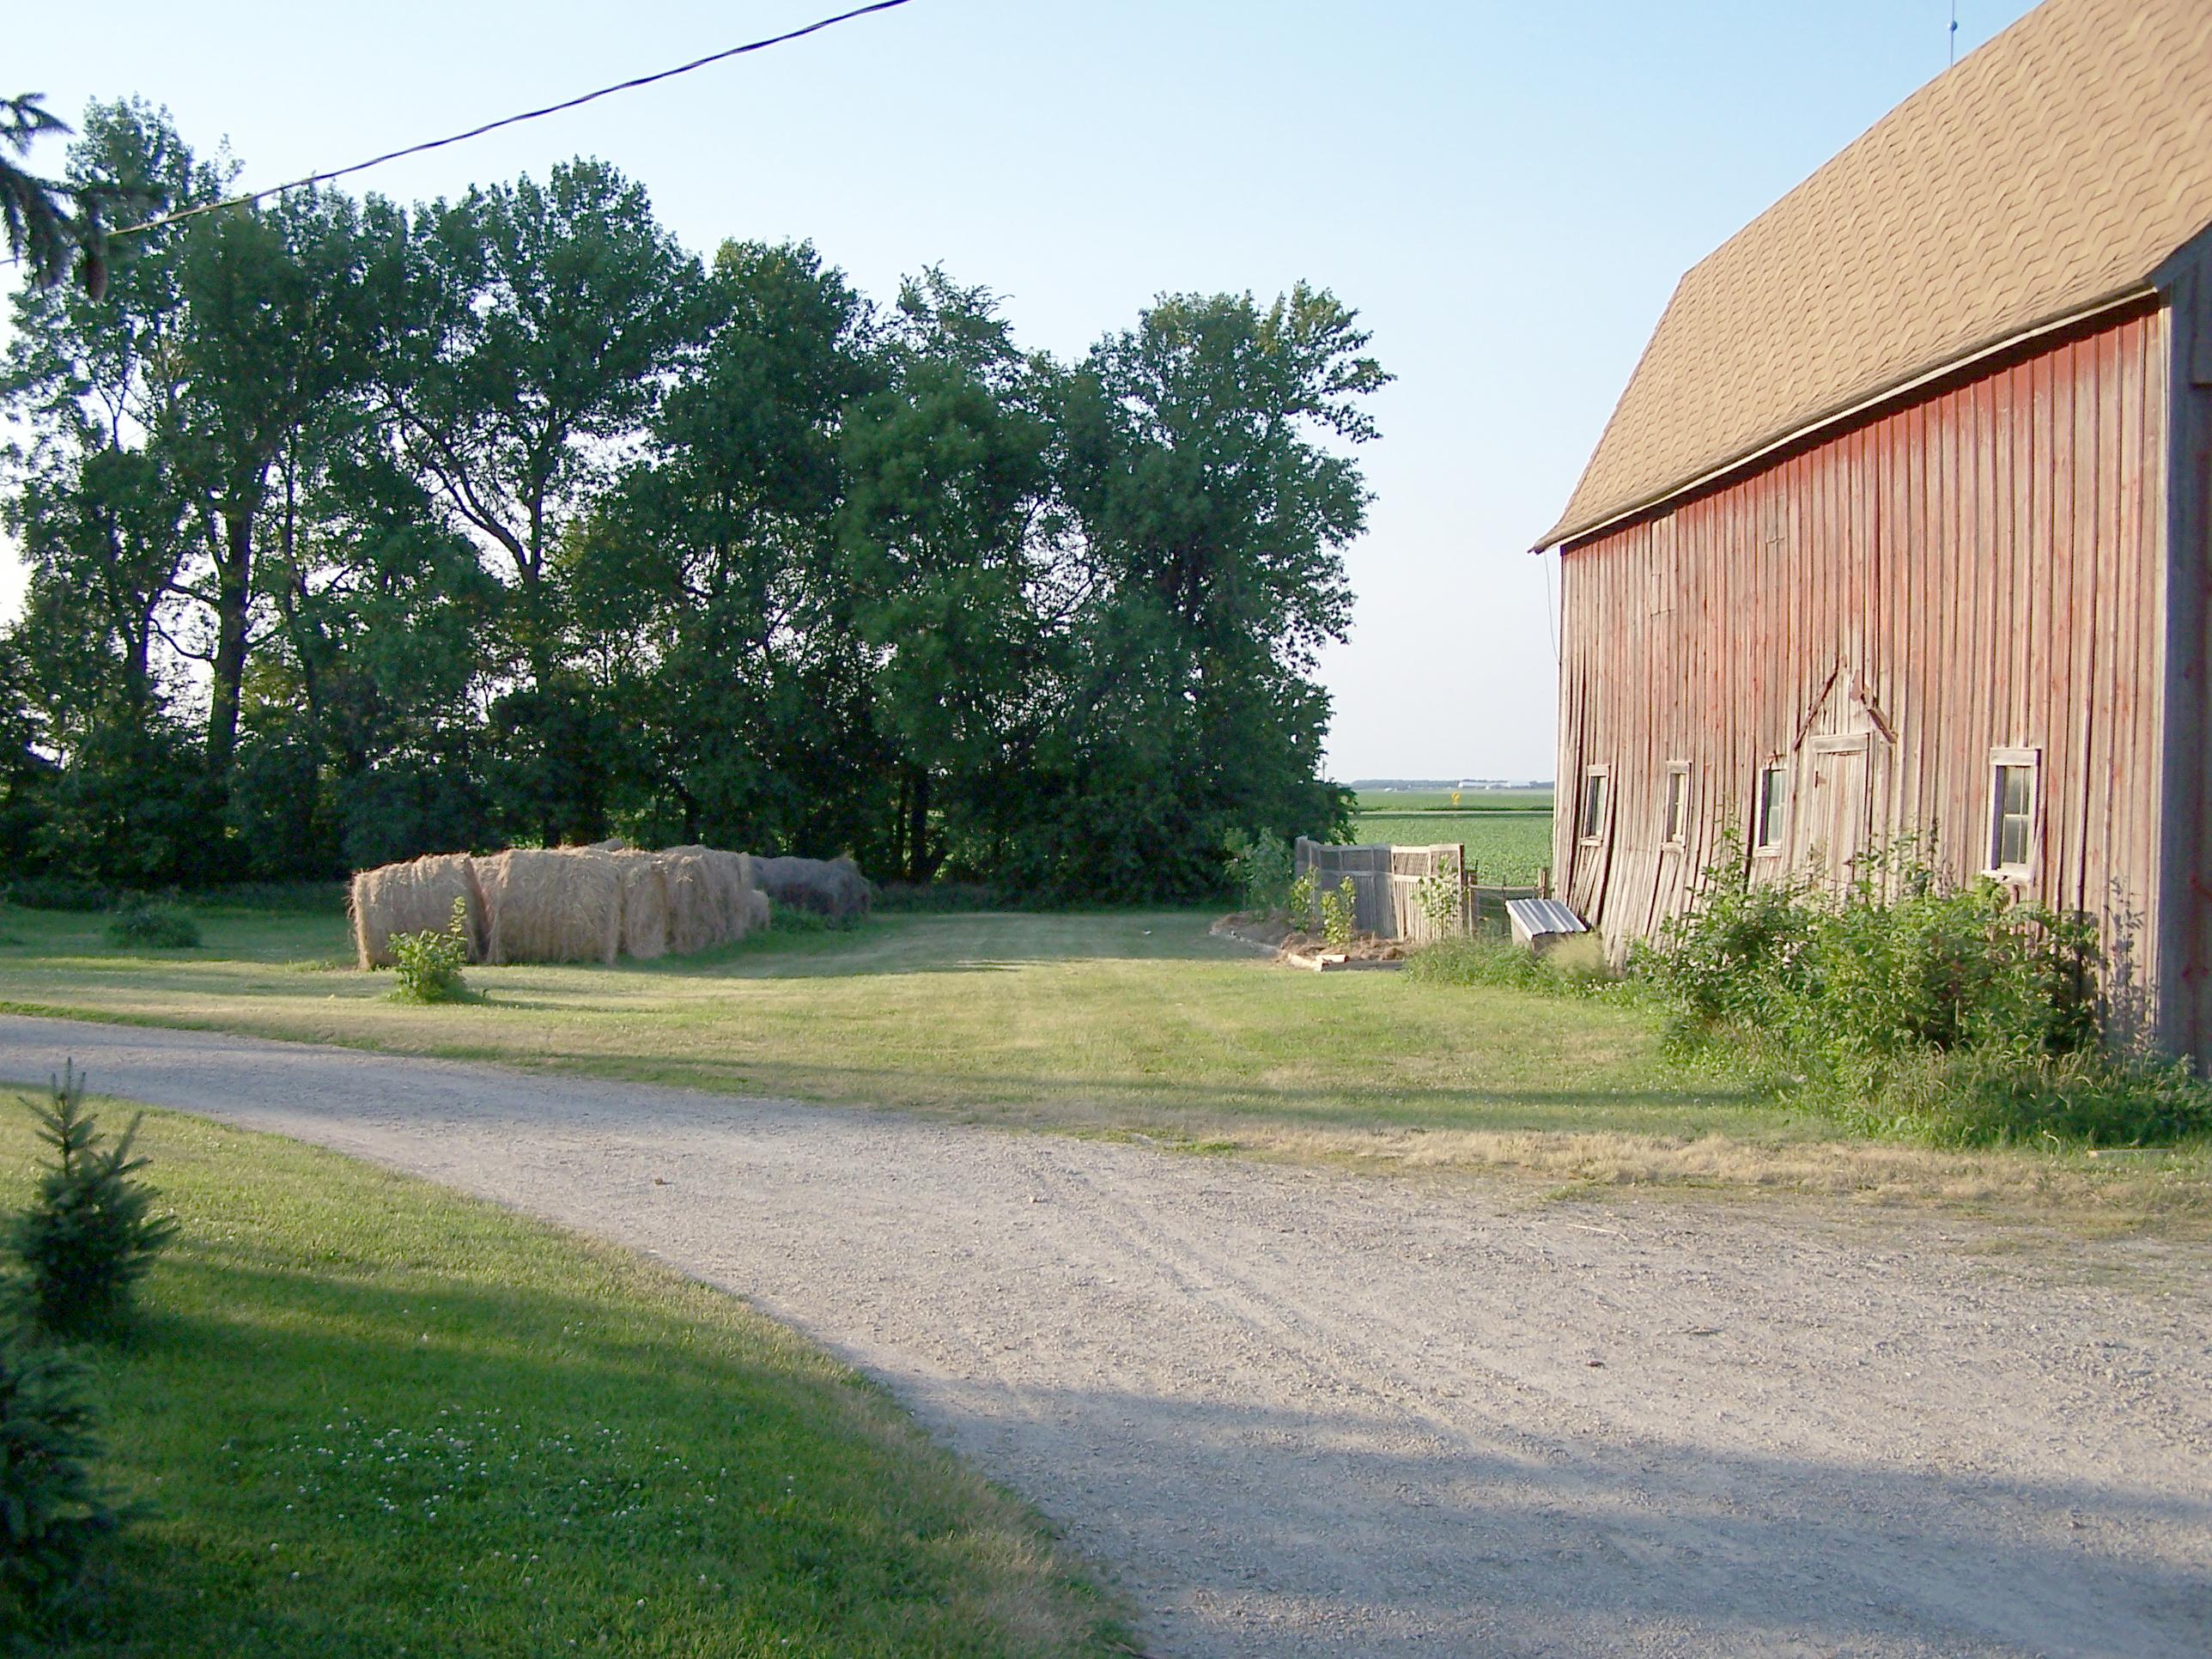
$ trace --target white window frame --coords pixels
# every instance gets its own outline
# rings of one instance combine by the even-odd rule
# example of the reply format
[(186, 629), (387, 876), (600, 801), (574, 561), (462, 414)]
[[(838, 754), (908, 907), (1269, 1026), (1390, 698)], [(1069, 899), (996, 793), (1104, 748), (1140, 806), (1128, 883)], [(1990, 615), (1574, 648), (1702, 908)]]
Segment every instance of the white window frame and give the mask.
[[(1686, 848), (1694, 798), (1694, 766), (1691, 761), (1680, 760), (1667, 763), (1667, 792), (1662, 803), (1662, 848), (1679, 850)], [(1674, 815), (1679, 779), (1680, 812), (1679, 822), (1668, 823)]]
[[(1610, 823), (1613, 803), (1611, 799), (1612, 769), (1609, 763), (1589, 764), (1583, 769), (1581, 792), (1576, 803), (1577, 845), (1601, 848), (1606, 842), (1605, 826)], [(1593, 785), (1595, 788), (1596, 817), (1600, 826), (1595, 832), (1589, 831)]]
[[(2039, 747), (1993, 747), (1990, 757), (1984, 874), (2003, 882), (2019, 884), (2032, 882), (2035, 878), (2042, 829), (2043, 796)], [(2003, 772), (2011, 769), (2026, 769), (2029, 776), (2029, 798), (2027, 817), (2027, 855), (2025, 861), (2009, 864), (2000, 861), (2003, 824), (2002, 799)]]
[[(1784, 757), (1777, 756), (1761, 763), (1754, 775), (1753, 840), (1752, 851), (1753, 857), (1778, 858), (1785, 854), (1790, 811), (1793, 803), (1794, 788), (1790, 766)], [(1780, 775), (1779, 799), (1770, 808), (1765, 784), (1769, 774)]]

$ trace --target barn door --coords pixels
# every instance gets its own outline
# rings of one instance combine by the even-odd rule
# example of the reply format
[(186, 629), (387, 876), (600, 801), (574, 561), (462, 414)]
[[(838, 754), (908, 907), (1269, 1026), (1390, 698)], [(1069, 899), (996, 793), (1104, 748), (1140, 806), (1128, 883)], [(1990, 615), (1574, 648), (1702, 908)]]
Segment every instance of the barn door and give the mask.
[(1815, 738), (1808, 744), (1806, 786), (1798, 816), (1800, 839), (1798, 868), (1818, 871), (1826, 886), (1841, 892), (1858, 872), (1872, 836), (1869, 739), (1864, 733), (1844, 737)]

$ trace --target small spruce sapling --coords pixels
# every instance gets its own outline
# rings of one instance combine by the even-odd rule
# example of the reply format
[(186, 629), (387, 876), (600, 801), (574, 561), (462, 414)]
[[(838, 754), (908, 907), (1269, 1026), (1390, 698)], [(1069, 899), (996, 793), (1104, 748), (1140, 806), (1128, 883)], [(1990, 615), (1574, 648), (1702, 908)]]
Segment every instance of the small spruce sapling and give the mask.
[(9, 1613), (44, 1610), (76, 1583), (94, 1540), (115, 1529), (125, 1518), (98, 1489), (91, 1472), (100, 1452), (81, 1365), (65, 1352), (11, 1335), (0, 1340), (0, 1630), (7, 1627)]
[(155, 1190), (133, 1177), (149, 1160), (132, 1153), (143, 1113), (111, 1146), (99, 1132), (96, 1119), (83, 1110), (84, 1079), (70, 1066), (52, 1084), (47, 1102), (23, 1097), (54, 1158), (41, 1170), (33, 1201), (6, 1229), (6, 1244), (25, 1269), (21, 1291), (25, 1313), (34, 1325), (57, 1336), (79, 1336), (116, 1328), (126, 1322), (136, 1284), (178, 1230), (174, 1215), (154, 1213)]

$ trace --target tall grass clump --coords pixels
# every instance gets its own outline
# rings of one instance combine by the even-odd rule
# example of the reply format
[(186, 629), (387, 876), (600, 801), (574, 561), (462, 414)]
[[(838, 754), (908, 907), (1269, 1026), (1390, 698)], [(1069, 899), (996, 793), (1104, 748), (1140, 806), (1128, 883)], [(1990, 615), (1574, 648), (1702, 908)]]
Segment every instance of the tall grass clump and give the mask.
[(2212, 1094), (2182, 1066), (2132, 1049), (2108, 1024), (2100, 990), (2104, 963), (2094, 921), (2039, 904), (1986, 878), (1963, 884), (1946, 879), (1906, 847), (1869, 860), (1838, 893), (1802, 876), (1753, 881), (1740, 848), (1730, 844), (1705, 872), (1695, 908), (1668, 923), (1636, 965), (1668, 1010), (1669, 1045), (1678, 1053), (1753, 1074), (1772, 1088), (1869, 1132), (1947, 1145), (2149, 1145), (2212, 1133)]
[(1415, 951), (1407, 957), (1405, 971), (1409, 977), (1424, 982), (1466, 987), (1492, 987), (1548, 994), (1586, 997), (1634, 994), (1635, 987), (1610, 969), (1601, 941), (1595, 935), (1578, 935), (1538, 952), (1501, 935), (1484, 934), (1473, 937), (1443, 939)]

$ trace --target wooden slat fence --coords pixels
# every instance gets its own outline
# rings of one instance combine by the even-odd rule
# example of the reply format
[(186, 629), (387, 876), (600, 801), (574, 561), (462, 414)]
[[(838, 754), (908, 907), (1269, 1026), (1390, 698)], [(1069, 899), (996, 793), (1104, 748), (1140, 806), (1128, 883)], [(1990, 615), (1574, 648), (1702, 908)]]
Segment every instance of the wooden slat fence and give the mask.
[[(1511, 899), (1551, 896), (1547, 871), (1535, 885), (1484, 885), (1478, 867), (1468, 864), (1463, 844), (1449, 843), (1416, 847), (1382, 844), (1346, 845), (1320, 843), (1301, 836), (1294, 848), (1296, 874), (1313, 873), (1317, 891), (1334, 891), (1346, 879), (1352, 886), (1355, 924), (1359, 932), (1415, 945), (1443, 938), (1507, 932), (1506, 902)], [(1441, 879), (1456, 888), (1456, 903), (1442, 905), (1441, 926), (1425, 901), (1424, 888)]]

